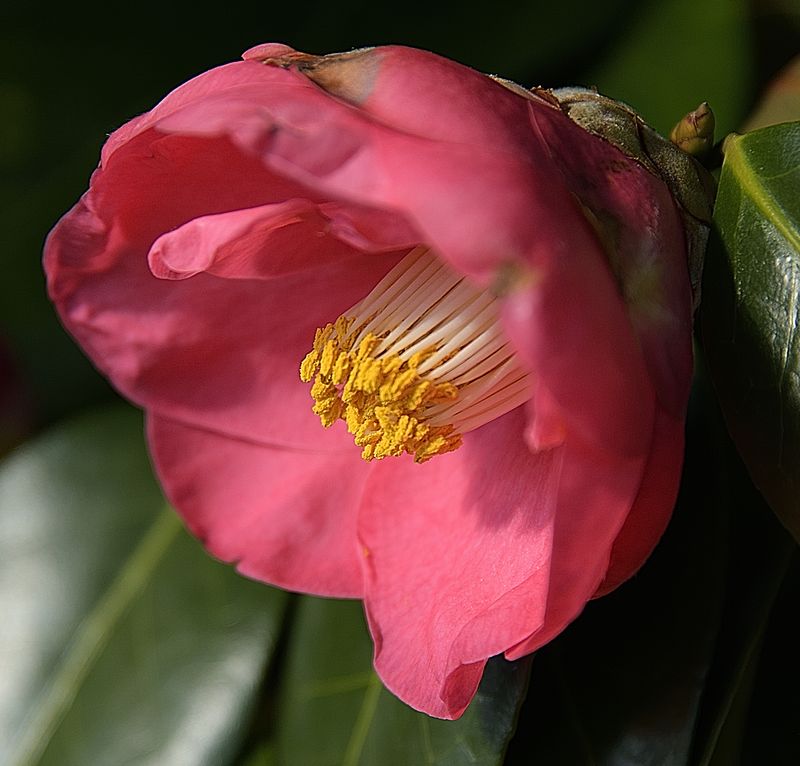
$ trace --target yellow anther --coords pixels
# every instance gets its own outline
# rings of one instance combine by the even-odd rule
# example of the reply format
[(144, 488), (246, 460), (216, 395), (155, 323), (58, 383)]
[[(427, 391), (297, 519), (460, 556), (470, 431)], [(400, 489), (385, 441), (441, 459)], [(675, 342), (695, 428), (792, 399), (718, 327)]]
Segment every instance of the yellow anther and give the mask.
[(338, 355), (334, 340), (333, 342), (329, 340), (325, 345), (319, 359), (319, 372), (322, 376), (327, 377), (329, 376), (336, 358)]
[(311, 394), (315, 401), (313, 411), (319, 416), (323, 426), (328, 427), (340, 419), (344, 421), (356, 444), (362, 448), (362, 458), (369, 460), (409, 453), (419, 462), (459, 447), (460, 437), (449, 439), (442, 436), (442, 427), (432, 427), (425, 422), (425, 408), (440, 401), (450, 400), (458, 396), (458, 389), (451, 384), (423, 378), (418, 371), (418, 366), (434, 352), (434, 347), (413, 354), (406, 362), (397, 353), (376, 354), (382, 339), (370, 332), (357, 343), (357, 329), (351, 333), (354, 323), (353, 317), (341, 317), (335, 322), (317, 330), (312, 351), (303, 360), (300, 370), (301, 380), (312, 383)]
[(331, 377), (334, 384), (341, 385), (345, 383), (351, 373), (352, 367), (352, 361), (349, 354), (343, 352), (339, 355), (333, 368)]

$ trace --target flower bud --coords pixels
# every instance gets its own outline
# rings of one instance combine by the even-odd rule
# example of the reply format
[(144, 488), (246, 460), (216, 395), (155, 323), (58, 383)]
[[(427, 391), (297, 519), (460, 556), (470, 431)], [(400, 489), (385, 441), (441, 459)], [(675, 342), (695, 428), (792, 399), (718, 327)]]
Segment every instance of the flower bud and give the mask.
[(670, 134), (670, 141), (688, 154), (695, 156), (704, 156), (713, 146), (715, 123), (715, 117), (707, 102), (703, 102), (697, 108), (686, 115), (675, 125)]
[[(715, 185), (714, 179), (697, 160), (660, 135), (643, 121), (635, 111), (623, 103), (603, 96), (591, 89), (575, 88), (565, 88), (552, 91), (570, 118), (585, 129), (610, 141), (624, 153), (661, 178), (669, 187), (681, 212), (686, 232), (688, 261), (695, 308), (699, 305), (703, 260), (711, 222)], [(697, 129), (704, 135), (713, 134), (713, 114), (706, 103), (686, 117), (684, 121), (697, 114)]]

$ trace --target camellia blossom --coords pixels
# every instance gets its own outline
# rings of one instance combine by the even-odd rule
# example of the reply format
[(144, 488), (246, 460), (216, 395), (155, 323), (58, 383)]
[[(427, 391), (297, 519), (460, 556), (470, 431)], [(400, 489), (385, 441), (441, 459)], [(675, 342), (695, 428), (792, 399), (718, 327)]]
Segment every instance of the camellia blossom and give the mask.
[(363, 599), (375, 647), (375, 668), (389, 689), (416, 708), (441, 718), (457, 718), (472, 699), (489, 656), (523, 657), (554, 637), (595, 597), (614, 588), (639, 568), (661, 535), (674, 505), (682, 461), (684, 417), (692, 370), (692, 273), (686, 261), (703, 243), (701, 194), (695, 162), (659, 138), (626, 108), (583, 90), (530, 91), (420, 50), (389, 46), (317, 58), (271, 43), (193, 79), (109, 136), (88, 192), (51, 232), (44, 254), (49, 290), (67, 328), (120, 391), (146, 410), (148, 439), (157, 471), (170, 500), (210, 551), (251, 577), (300, 592)]

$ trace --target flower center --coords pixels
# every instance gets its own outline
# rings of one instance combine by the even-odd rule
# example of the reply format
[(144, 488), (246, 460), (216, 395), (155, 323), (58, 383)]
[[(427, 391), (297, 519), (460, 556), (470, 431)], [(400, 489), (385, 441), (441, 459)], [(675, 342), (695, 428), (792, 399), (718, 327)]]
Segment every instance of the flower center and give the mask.
[(313, 410), (326, 428), (343, 419), (366, 461), (410, 453), (418, 463), (460, 447), (463, 435), (515, 408), (530, 398), (530, 375), (520, 366), (499, 322), (497, 301), (490, 293), (475, 288), (424, 247), (418, 247), (401, 260), (365, 298), (331, 324), (316, 330), (313, 347), (301, 364), (300, 378), (312, 383)]

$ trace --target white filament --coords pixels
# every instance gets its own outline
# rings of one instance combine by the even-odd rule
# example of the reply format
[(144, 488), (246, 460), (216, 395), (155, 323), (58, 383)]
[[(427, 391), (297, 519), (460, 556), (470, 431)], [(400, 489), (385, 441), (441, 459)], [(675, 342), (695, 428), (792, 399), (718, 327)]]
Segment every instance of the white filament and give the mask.
[(362, 301), (344, 314), (354, 318), (355, 348), (370, 332), (382, 340), (373, 352), (376, 358), (398, 355), (405, 362), (418, 352), (433, 349), (433, 353), (416, 368), (421, 377), (451, 383), (458, 388), (458, 396), (453, 400), (430, 406), (426, 412), (426, 420), (432, 425), (451, 425), (460, 433), (471, 431), (518, 407), (530, 398), (532, 377), (519, 363), (501, 325), (496, 298), (488, 292), (475, 287), (426, 248), (417, 247), (401, 260)]

